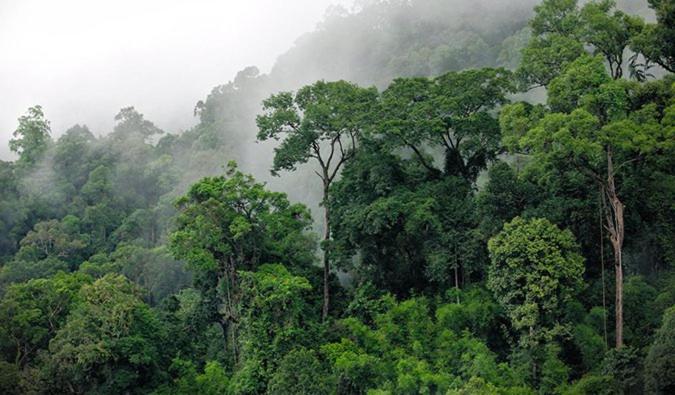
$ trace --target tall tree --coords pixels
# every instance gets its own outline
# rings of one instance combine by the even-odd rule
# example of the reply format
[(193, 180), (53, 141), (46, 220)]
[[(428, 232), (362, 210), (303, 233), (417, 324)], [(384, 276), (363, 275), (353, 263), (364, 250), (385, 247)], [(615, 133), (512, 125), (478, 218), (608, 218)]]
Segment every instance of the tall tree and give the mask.
[[(580, 8), (577, 0), (544, 0), (535, 10), (535, 15), (530, 24), (534, 36), (523, 52), (519, 74), (528, 85), (542, 85), (548, 88), (548, 105), (553, 114), (543, 116), (542, 107), (513, 107), (504, 113), (502, 127), (524, 130), (528, 128), (527, 123), (515, 126), (513, 119), (524, 119), (514, 115), (518, 112), (527, 112), (537, 133), (519, 142), (530, 148), (536, 140), (536, 147), (532, 152), (556, 152), (550, 159), (566, 161), (597, 182), (607, 203), (606, 224), (614, 252), (616, 291), (616, 344), (619, 348), (623, 343), (622, 328), (623, 324), (622, 295), (623, 270), (622, 265), (622, 249), (624, 242), (624, 204), (619, 197), (621, 175), (628, 165), (637, 163), (648, 153), (658, 152), (665, 146), (667, 125), (659, 126), (664, 112), (641, 109), (630, 116), (632, 98), (636, 87), (623, 81), (624, 51), (630, 46), (635, 50), (641, 50), (647, 59), (654, 58), (659, 50), (649, 55), (654, 46), (645, 44), (644, 33), (649, 30), (641, 19), (616, 10), (614, 0), (600, 0), (588, 2)], [(666, 20), (671, 9), (657, 0), (651, 5), (659, 9), (661, 20)], [(654, 127), (638, 131), (636, 125), (643, 121)], [(668, 28), (660, 25), (660, 32), (667, 35)], [(555, 45), (561, 40), (568, 40), (564, 47)]]
[(37, 105), (28, 109), (27, 114), (19, 118), (19, 125), (12, 135), (15, 137), (10, 140), (9, 145), (10, 149), (19, 155), (18, 165), (29, 166), (36, 163), (46, 151), (51, 141), (49, 121), (45, 119), (43, 110), (41, 106)]
[(265, 264), (260, 266), (256, 272), (241, 271), (242, 310), (240, 343), (241, 343), (241, 368), (233, 379), (234, 393), (265, 393), (266, 384), (277, 369), (280, 361), (286, 353), (306, 341), (310, 332), (306, 330), (306, 303), (303, 298), (312, 287), (306, 278), (292, 275), (283, 265), (276, 264)]
[(632, 38), (642, 30), (643, 22), (639, 17), (631, 16), (615, 8), (615, 0), (603, 0), (586, 3), (580, 10), (580, 25), (578, 34), (583, 41), (591, 46), (593, 53), (602, 55), (607, 63), (611, 77), (617, 79), (623, 77), (624, 59), (624, 54), (629, 45)]
[(517, 217), (505, 224), (503, 230), (489, 241), (488, 247), (490, 252), (491, 262), (487, 284), (506, 311), (515, 329), (521, 333), (521, 343), (535, 345), (545, 339), (545, 333), (553, 329), (559, 323), (563, 313), (563, 308), (582, 287), (583, 258), (579, 253), (579, 248), (574, 237), (570, 231), (561, 229), (544, 219), (535, 219), (527, 220)]
[[(434, 175), (459, 176), (472, 183), (489, 162), (496, 157), (500, 149), (500, 134), (498, 121), (493, 112), (498, 106), (507, 102), (506, 95), (513, 90), (511, 75), (506, 69), (484, 69), (450, 72), (435, 78), (398, 78), (382, 93), (381, 108), (375, 129), (377, 134), (390, 149), (408, 149), (421, 164)], [(424, 148), (441, 149), (444, 153), (444, 165), (442, 171), (435, 166), (433, 158), (424, 152)]]
[(398, 78), (384, 91), (374, 113), (372, 129), (363, 137), (359, 153), (346, 167), (344, 176), (333, 189), (334, 228), (336, 232), (335, 251), (343, 267), (363, 270), (372, 281), (401, 296), (433, 286), (443, 287), (453, 283), (457, 289), (480, 264), (484, 249), (477, 245), (472, 189), (479, 174), (500, 152), (500, 132), (495, 110), (507, 101), (506, 95), (513, 89), (511, 73), (504, 69), (486, 69), (449, 73), (433, 78)]
[(622, 251), (625, 235), (624, 204), (620, 196), (622, 186), (618, 184), (629, 167), (637, 165), (648, 157), (666, 154), (672, 150), (672, 142), (675, 137), (672, 125), (672, 106), (660, 110), (653, 104), (643, 104), (636, 108), (631, 105), (635, 84), (624, 81), (613, 81), (606, 71), (601, 58), (586, 55), (572, 62), (561, 75), (552, 80), (549, 86), (548, 113), (542, 113), (541, 108), (515, 104), (504, 110), (501, 118), (506, 140), (517, 141), (520, 150), (534, 155), (539, 163), (554, 167), (556, 163), (568, 163), (593, 179), (601, 189), (608, 206), (605, 217), (605, 221), (614, 253), (615, 283), (616, 348), (623, 346), (623, 263)]
[(665, 69), (671, 72), (675, 72), (675, 4), (670, 0), (648, 0), (649, 4), (656, 14), (657, 23), (651, 24), (646, 24), (644, 30), (638, 35), (633, 38), (631, 47), (635, 51), (640, 53), (650, 62), (656, 63)]
[(178, 200), (179, 214), (176, 221), (177, 229), (170, 236), (170, 247), (176, 258), (185, 260), (195, 273), (197, 284), (210, 304), (211, 319), (222, 327), (224, 336), (230, 336), (233, 354), (237, 360), (237, 329), (240, 318), (239, 312), (241, 297), (238, 270), (254, 270), (261, 264), (272, 262), (281, 263), (292, 269), (310, 266), (315, 245), (305, 231), (309, 228), (311, 221), (308, 210), (302, 205), (289, 203), (285, 194), (266, 190), (263, 184), (256, 183), (252, 176), (242, 174), (231, 162), (227, 177), (207, 177), (192, 186), (187, 195)]
[(144, 387), (152, 386), (158, 378), (158, 371), (163, 361), (162, 345), (167, 341), (164, 329), (155, 311), (141, 301), (139, 289), (122, 276), (109, 274), (82, 288), (80, 292), (81, 301), (72, 311), (49, 345), (50, 354), (47, 360), (47, 365), (42, 372), (46, 376), (44, 381), (51, 382), (49, 392), (64, 393), (130, 393)]
[(298, 165), (312, 161), (319, 166), (319, 170), (315, 172), (322, 182), (322, 202), (324, 209), (323, 260), (324, 274), (323, 303), (322, 314), (325, 320), (328, 314), (330, 301), (329, 276), (331, 270), (328, 249), (328, 244), (331, 238), (330, 231), (331, 216), (328, 204), (329, 191), (332, 183), (345, 163), (353, 157), (359, 137), (366, 126), (369, 113), (377, 98), (377, 91), (373, 88), (362, 88), (345, 81), (329, 82), (320, 81), (302, 88), (296, 93), (282, 92), (271, 96), (263, 102), (263, 113), (257, 117), (257, 124), (259, 129), (258, 140), (280, 139), (283, 135), (284, 139), (276, 149), (272, 170), (273, 175), (282, 170), (295, 170)]
[(644, 23), (641, 18), (629, 15), (617, 9), (614, 0), (593, 0), (580, 7), (577, 0), (545, 0), (535, 8), (535, 15), (530, 22), (533, 37), (523, 51), (523, 57), (517, 73), (528, 88), (547, 85), (574, 60), (586, 52), (603, 56), (610, 71), (611, 78), (617, 79), (623, 76), (625, 50), (630, 46), (633, 38), (642, 31)]
[(547, 86), (553, 78), (562, 71), (567, 64), (582, 54), (584, 49), (577, 36), (577, 30), (579, 26), (579, 12), (577, 6), (577, 0), (545, 0), (535, 7), (535, 16), (529, 21), (529, 26), (532, 32), (532, 36), (528, 44), (522, 51), (522, 59), (517, 71), (518, 75), (527, 88), (542, 86)]
[[(488, 246), (491, 259), (487, 284), (494, 294), (496, 299), (504, 308), (514, 327), (520, 334), (520, 345), (524, 350), (532, 355), (532, 379), (536, 382), (541, 381), (542, 390), (546, 385), (547, 379), (551, 367), (546, 363), (554, 362), (565, 368), (554, 355), (537, 356), (551, 338), (565, 332), (564, 309), (582, 288), (583, 282), (584, 263), (574, 236), (569, 230), (561, 230), (546, 219), (537, 219), (525, 220), (517, 216), (510, 222), (505, 224), (503, 230), (489, 241)], [(550, 393), (550, 389), (542, 392)]]
[(135, 138), (145, 141), (154, 135), (161, 134), (164, 132), (155, 126), (151, 121), (145, 119), (143, 114), (139, 113), (134, 107), (126, 107), (121, 109), (114, 119), (116, 123), (113, 132), (113, 137), (118, 139)]
[(22, 283), (9, 286), (0, 303), (0, 349), (6, 359), (21, 368), (30, 363), (41, 349), (46, 349), (50, 340), (64, 322), (72, 306), (79, 300), (78, 293), (81, 287), (92, 280), (84, 274), (70, 274), (60, 273), (49, 279), (35, 279)]

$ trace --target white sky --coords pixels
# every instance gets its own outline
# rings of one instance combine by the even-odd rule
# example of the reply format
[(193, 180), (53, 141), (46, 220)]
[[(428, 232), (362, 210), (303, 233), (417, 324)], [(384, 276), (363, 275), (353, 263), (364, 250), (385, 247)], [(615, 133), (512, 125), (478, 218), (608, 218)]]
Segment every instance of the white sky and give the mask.
[(75, 123), (87, 124), (96, 135), (106, 133), (112, 129), (114, 116), (121, 107), (132, 105), (160, 127), (173, 132), (178, 128), (187, 128), (193, 124), (192, 111), (196, 101), (206, 96), (214, 86), (231, 80), (236, 72), (249, 65), (257, 65), (262, 72), (268, 72), (277, 56), (289, 48), (301, 33), (313, 30), (330, 4), (352, 5), (353, 0), (126, 0), (107, 1), (87, 0), (0, 0), (0, 159), (12, 159), (7, 144), (17, 125), (16, 119), (32, 105), (41, 104), (51, 122), (53, 135), (57, 136)]

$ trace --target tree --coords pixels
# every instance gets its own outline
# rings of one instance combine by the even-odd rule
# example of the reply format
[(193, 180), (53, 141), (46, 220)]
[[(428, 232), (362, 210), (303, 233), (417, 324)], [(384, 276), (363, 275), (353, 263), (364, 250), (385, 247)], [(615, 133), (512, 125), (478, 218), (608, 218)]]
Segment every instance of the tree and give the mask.
[[(430, 309), (430, 300), (421, 297), (395, 302), (389, 296), (382, 299), (387, 308), (369, 326), (352, 316), (338, 322), (333, 332), (340, 339), (321, 346), (321, 352), (330, 364), (337, 386), (337, 393), (363, 393), (377, 389), (381, 391), (375, 393), (444, 393), (453, 387), (461, 386), (473, 377), (478, 377), (494, 385), (506, 387), (518, 386), (524, 384), (506, 364), (497, 362), (497, 357), (477, 335), (483, 330), (478, 328), (486, 321), (491, 321), (491, 313), (471, 303), (459, 305), (455, 303), (438, 305), (435, 311)], [(478, 295), (466, 295), (467, 299)], [(518, 393), (530, 393), (522, 389)]]
[(67, 223), (69, 219), (74, 219), (77, 223), (77, 217), (69, 216), (62, 221), (52, 220), (39, 222), (26, 235), (20, 242), (21, 247), (17, 255), (20, 259), (36, 261), (50, 257), (54, 257), (69, 263), (75, 263), (82, 251), (86, 247), (86, 243), (81, 239), (81, 235), (77, 233), (77, 229), (68, 229)]
[(315, 351), (304, 348), (297, 348), (286, 354), (281, 360), (277, 369), (272, 375), (268, 384), (268, 390), (270, 394), (281, 395), (290, 395), (294, 394), (305, 395), (312, 395), (331, 394), (330, 375), (326, 370), (317, 357)]
[(532, 34), (530, 41), (523, 50), (521, 62), (516, 73), (524, 83), (526, 88), (541, 86), (546, 86), (572, 61), (582, 54), (584, 50), (583, 46), (577, 38), (577, 29), (579, 25), (579, 13), (577, 7), (577, 0), (545, 0), (540, 4), (534, 7), (535, 14), (529, 23)]
[(645, 362), (645, 386), (648, 393), (661, 394), (667, 394), (675, 391), (675, 363), (672, 357), (675, 353), (675, 307), (672, 307), (664, 312), (662, 326), (657, 332), (654, 342), (650, 347)]
[(631, 47), (635, 51), (643, 55), (647, 61), (655, 63), (667, 70), (675, 73), (675, 6), (670, 0), (648, 0), (650, 6), (656, 14), (657, 23), (653, 24), (646, 24), (642, 32), (633, 38)]
[(485, 186), (479, 193), (477, 197), (477, 202), (479, 214), (481, 218), (481, 228), (484, 234), (489, 237), (493, 236), (501, 230), (504, 223), (521, 214), (534, 199), (534, 190), (533, 186), (520, 179), (516, 171), (508, 164), (504, 162), (496, 162), (488, 171), (488, 182)]
[(460, 176), (449, 176), (438, 179), (415, 159), (405, 160), (386, 149), (378, 142), (364, 141), (354, 159), (345, 167), (341, 179), (334, 184), (329, 202), (333, 215), (332, 229), (335, 236), (332, 250), (334, 262), (342, 269), (351, 271), (356, 281), (371, 281), (376, 285), (398, 296), (407, 296), (411, 293), (444, 288), (453, 284), (458, 289), (461, 282), (467, 282), (469, 276), (480, 269), (484, 250), (474, 229), (477, 222), (470, 185)]
[[(409, 149), (416, 159), (433, 175), (458, 176), (472, 183), (489, 162), (495, 159), (500, 149), (500, 134), (498, 121), (492, 113), (498, 106), (507, 103), (506, 94), (513, 90), (511, 75), (506, 69), (484, 69), (450, 72), (435, 78), (398, 78), (383, 93), (375, 127), (376, 138), (381, 138), (388, 149)], [(442, 172), (435, 166), (432, 158), (423, 152), (425, 147), (444, 150), (444, 164)]]
[(0, 348), (5, 358), (19, 369), (32, 362), (39, 350), (47, 348), (48, 344), (65, 321), (67, 316), (71, 309), (79, 300), (79, 291), (82, 286), (92, 281), (88, 276), (81, 274), (68, 274), (60, 273), (49, 279), (35, 279), (19, 284), (14, 284), (9, 287), (0, 302)]
[(308, 280), (303, 277), (293, 275), (281, 264), (263, 264), (254, 272), (240, 271), (241, 281), (242, 303), (240, 307), (241, 313), (241, 334), (238, 340), (241, 345), (241, 364), (233, 379), (233, 384), (237, 393), (261, 393), (265, 391), (267, 383), (277, 370), (278, 362), (296, 346), (300, 346), (311, 337), (304, 322), (308, 314), (304, 297), (312, 288)]
[[(637, 108), (632, 105), (635, 84), (624, 81), (613, 81), (606, 71), (600, 57), (582, 56), (573, 62), (549, 84), (548, 113), (518, 104), (503, 110), (502, 121), (505, 138), (518, 143), (520, 151), (532, 154), (538, 163), (552, 166), (556, 163), (567, 163), (593, 179), (601, 190), (608, 208), (605, 214), (605, 221), (614, 253), (615, 281), (616, 346), (621, 347), (623, 343), (623, 314), (622, 289), (623, 279), (622, 250), (625, 235), (624, 204), (620, 197), (621, 185), (617, 185), (630, 165), (637, 165), (650, 156), (659, 156), (672, 150), (673, 133), (672, 120), (668, 114), (674, 110), (672, 106), (659, 111), (653, 103), (641, 103)], [(514, 123), (514, 117), (521, 120)]]
[(221, 325), (224, 335), (230, 335), (234, 360), (238, 360), (236, 329), (240, 320), (239, 307), (241, 292), (238, 272), (243, 270), (254, 271), (262, 264), (270, 262), (282, 263), (292, 270), (301, 270), (310, 266), (313, 259), (314, 241), (307, 233), (312, 220), (306, 207), (300, 204), (290, 204), (285, 194), (266, 190), (264, 184), (256, 183), (252, 176), (239, 172), (231, 162), (226, 177), (207, 177), (193, 185), (185, 196), (178, 200), (179, 213), (176, 219), (176, 230), (170, 235), (170, 248), (176, 258), (184, 260), (195, 273), (195, 282), (204, 294), (204, 299), (210, 303), (211, 319)]
[(299, 164), (304, 164), (311, 160), (319, 165), (319, 171), (315, 171), (322, 183), (322, 203), (324, 207), (323, 263), (324, 269), (324, 299), (322, 314), (324, 319), (328, 316), (330, 296), (329, 284), (330, 264), (327, 243), (331, 240), (330, 230), (331, 216), (328, 204), (329, 191), (332, 183), (345, 163), (353, 157), (359, 137), (366, 126), (369, 113), (377, 97), (377, 91), (373, 88), (361, 88), (345, 81), (329, 82), (320, 81), (302, 88), (295, 94), (288, 92), (281, 92), (263, 101), (263, 114), (258, 116), (256, 120), (259, 129), (258, 140), (279, 139), (283, 136), (284, 140), (275, 150), (272, 175), (281, 170), (295, 170)]
[(96, 163), (91, 157), (93, 149), (93, 145), (96, 141), (96, 138), (86, 126), (75, 125), (66, 131), (56, 142), (54, 151), (54, 166), (59, 175), (69, 181), (78, 191), (86, 182), (91, 166)]
[(624, 347), (611, 349), (607, 352), (601, 366), (601, 373), (606, 376), (610, 377), (613, 381), (616, 392), (622, 394), (629, 393), (634, 393), (642, 387), (643, 360), (641, 354), (638, 349), (628, 346)]
[(116, 123), (112, 136), (118, 139), (138, 138), (142, 142), (155, 135), (164, 133), (163, 131), (155, 126), (152, 122), (145, 119), (144, 118), (143, 114), (139, 113), (134, 107), (126, 107), (121, 109), (114, 119)]
[(18, 163), (22, 166), (29, 166), (35, 164), (45, 153), (51, 141), (49, 121), (44, 118), (44, 114), (41, 106), (37, 105), (29, 108), (26, 115), (22, 116), (18, 119), (19, 125), (12, 135), (15, 137), (10, 140), (9, 145), (10, 149), (19, 155)]
[(507, 101), (506, 94), (513, 89), (510, 72), (501, 69), (482, 69), (448, 73), (435, 78), (398, 78), (382, 93), (379, 106), (375, 107), (372, 127), (362, 139), (359, 151), (346, 166), (341, 179), (334, 186), (330, 203), (334, 219), (332, 225), (336, 237), (333, 250), (339, 264), (346, 269), (356, 268), (362, 270), (362, 275), (399, 296), (406, 295), (412, 290), (422, 290), (430, 286), (443, 287), (451, 283), (457, 288), (479, 269), (485, 255), (478, 236), (472, 190), (479, 173), (496, 158), (501, 149), (499, 125), (494, 113), (496, 108)]
[(15, 364), (6, 362), (0, 359), (0, 390), (3, 394), (14, 395), (18, 395), (22, 392), (19, 383), (21, 378), (19, 370)]
[(570, 301), (582, 287), (583, 259), (578, 253), (578, 246), (572, 234), (567, 230), (562, 230), (545, 219), (535, 219), (527, 220), (517, 217), (510, 222), (505, 224), (503, 230), (489, 241), (488, 246), (491, 262), (488, 274), (488, 286), (511, 320), (513, 327), (521, 333), (521, 344), (531, 347), (541, 343), (561, 321), (563, 305)]
[(210, 395), (228, 394), (229, 379), (226, 374), (225, 369), (218, 361), (210, 361), (206, 362), (203, 373), (198, 373), (194, 363), (190, 360), (186, 360), (176, 357), (168, 369), (175, 377), (170, 387), (164, 386), (154, 390), (152, 394), (179, 395), (187, 395), (195, 393)]
[(47, 365), (43, 371), (54, 392), (96, 392), (119, 393), (138, 391), (152, 384), (157, 378), (157, 370), (162, 363), (162, 348), (167, 339), (164, 338), (164, 329), (155, 312), (140, 300), (139, 290), (122, 276), (111, 274), (97, 280), (92, 284), (83, 287), (81, 291), (81, 302), (69, 315), (66, 322), (58, 331), (49, 345), (49, 354)]
[(628, 15), (619, 10), (613, 10), (616, 5), (614, 0), (598, 0), (585, 4), (580, 11), (580, 25), (578, 33), (581, 40), (592, 47), (592, 53), (603, 55), (608, 66), (609, 72), (614, 80), (623, 77), (624, 55), (632, 39), (642, 30), (643, 22), (641, 18)]
[(603, 56), (613, 79), (620, 79), (623, 75), (625, 51), (642, 30), (644, 23), (641, 18), (629, 15), (617, 9), (615, 0), (596, 0), (588, 2), (579, 8), (577, 0), (546, 0), (535, 7), (535, 15), (530, 22), (533, 37), (523, 50), (523, 57), (517, 73), (528, 88), (546, 86), (573, 61), (585, 53)]

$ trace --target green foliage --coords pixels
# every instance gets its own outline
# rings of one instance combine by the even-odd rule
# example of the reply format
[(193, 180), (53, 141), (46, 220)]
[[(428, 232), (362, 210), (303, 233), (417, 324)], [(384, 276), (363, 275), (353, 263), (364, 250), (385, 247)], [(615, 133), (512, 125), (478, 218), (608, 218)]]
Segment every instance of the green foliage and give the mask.
[(583, 47), (576, 39), (557, 34), (551, 34), (549, 37), (543, 38), (536, 37), (531, 40), (526, 48), (523, 50), (521, 64), (516, 74), (529, 86), (533, 85), (538, 86), (546, 86), (573, 60), (580, 56), (583, 52)]
[(641, 18), (628, 15), (621, 11), (614, 9), (616, 5), (615, 0), (602, 0), (588, 3), (583, 6), (580, 11), (580, 20), (581, 24), (578, 33), (582, 40), (593, 48), (593, 53), (602, 55), (606, 60), (613, 78), (620, 78), (623, 73), (624, 61), (623, 56), (633, 37), (642, 31), (643, 23)]
[(458, 295), (449, 295), (448, 299), (451, 300), (455, 299), (459, 302), (446, 304), (438, 307), (436, 311), (436, 318), (440, 324), (456, 333), (460, 333), (466, 329), (473, 335), (485, 340), (494, 340), (495, 337), (493, 332), (494, 328), (499, 326), (499, 318), (503, 313), (499, 306), (485, 289), (474, 287), (463, 291)]
[[(318, 161), (321, 167), (321, 176), (325, 183), (332, 181), (343, 163), (351, 157), (357, 140), (366, 124), (368, 115), (376, 97), (376, 89), (365, 89), (344, 81), (332, 82), (319, 81), (312, 85), (305, 86), (296, 93), (284, 92), (272, 96), (263, 102), (264, 114), (257, 117), (256, 121), (259, 129), (258, 140), (277, 139), (286, 136), (280, 146), (275, 149), (274, 165), (272, 169), (273, 175), (280, 170), (295, 170), (297, 165), (305, 163), (312, 158)], [(328, 154), (322, 147), (327, 144), (329, 150)], [(335, 162), (332, 161), (335, 154)]]
[(229, 380), (222, 365), (217, 361), (209, 361), (205, 364), (203, 373), (198, 373), (194, 365), (191, 361), (175, 358), (169, 367), (169, 371), (176, 376), (170, 386), (163, 386), (152, 393), (157, 395), (161, 394), (186, 395), (195, 393), (213, 395), (229, 394)]
[(586, 371), (592, 371), (594, 367), (599, 366), (600, 363), (607, 348), (605, 341), (601, 334), (593, 328), (584, 324), (578, 324), (574, 329), (573, 335), (575, 343), (581, 352), (582, 360)]
[(474, 204), (469, 194), (470, 187), (465, 180), (454, 176), (432, 179), (426, 177), (424, 168), (416, 160), (406, 161), (370, 145), (363, 148), (351, 164), (346, 167), (341, 180), (333, 187), (330, 205), (333, 217), (332, 231), (335, 236), (332, 252), (336, 255), (337, 263), (344, 269), (355, 269), (355, 274), (397, 295), (408, 295), (411, 289), (418, 290), (455, 285), (455, 268), (462, 277), (480, 269), (483, 250), (478, 233), (470, 230), (476, 222)]
[(240, 308), (242, 312), (239, 340), (241, 345), (240, 358), (241, 368), (233, 378), (234, 393), (257, 393), (265, 389), (265, 383), (277, 369), (277, 362), (295, 346), (302, 344), (307, 340), (306, 335), (310, 333), (303, 323), (301, 318), (309, 315), (303, 297), (312, 287), (305, 278), (293, 275), (282, 265), (265, 264), (260, 266), (256, 272), (240, 272), (242, 299)]
[(4, 359), (15, 364), (19, 368), (31, 363), (39, 351), (47, 348), (49, 342), (63, 324), (70, 311), (79, 300), (79, 291), (81, 287), (91, 281), (88, 276), (79, 274), (68, 275), (60, 273), (49, 279), (35, 279), (9, 286), (0, 303), (0, 346)]
[(279, 363), (277, 369), (271, 376), (267, 389), (269, 394), (288, 395), (296, 394), (303, 395), (314, 395), (327, 394), (331, 393), (330, 389), (333, 385), (330, 381), (330, 376), (321, 362), (313, 351), (303, 348), (299, 348), (291, 351), (284, 356)]
[(583, 53), (583, 44), (579, 42), (576, 36), (576, 31), (579, 25), (579, 14), (576, 0), (546, 0), (534, 7), (535, 15), (530, 21), (530, 27), (532, 31), (532, 37), (527, 45), (523, 50), (522, 59), (517, 73), (527, 86), (536, 85), (547, 86), (553, 78), (571, 62)]
[(488, 286), (493, 292), (498, 302), (503, 306), (512, 322), (513, 327), (521, 333), (521, 341), (533, 345), (545, 337), (561, 323), (563, 306), (573, 298), (582, 287), (583, 257), (578, 254), (578, 245), (570, 231), (563, 231), (545, 219), (525, 220), (518, 217), (504, 225), (504, 230), (489, 241), (488, 246), (492, 263), (489, 271)]
[(75, 125), (66, 131), (57, 141), (54, 148), (54, 161), (55, 171), (60, 174), (78, 190), (83, 186), (87, 179), (90, 170), (89, 166), (96, 162), (90, 157), (94, 151), (93, 146), (96, 142), (96, 138), (86, 126)]
[(569, 369), (558, 357), (559, 351), (559, 347), (550, 344), (546, 346), (545, 353), (545, 358), (541, 367), (541, 372), (539, 392), (545, 394), (559, 393), (562, 386), (568, 381)]
[(633, 50), (643, 55), (647, 61), (655, 63), (672, 73), (675, 69), (675, 50), (674, 43), (675, 33), (673, 22), (675, 18), (675, 6), (670, 2), (666, 0), (648, 0), (649, 4), (656, 14), (657, 23), (653, 24), (647, 24), (639, 35), (633, 37), (631, 46)]
[(630, 347), (624, 347), (617, 349), (612, 349), (607, 352), (601, 366), (601, 373), (613, 379), (615, 388), (620, 392), (624, 393), (638, 390), (642, 385), (642, 358), (637, 349)]
[(492, 114), (492, 110), (507, 102), (506, 95), (513, 90), (510, 73), (503, 69), (485, 69), (446, 73), (433, 79), (421, 78), (398, 78), (382, 94), (381, 105), (376, 126), (377, 138), (381, 138), (386, 146), (392, 149), (402, 148), (411, 150), (423, 166), (433, 173), (438, 172), (432, 161), (423, 152), (424, 146), (444, 150), (445, 156), (443, 172), (447, 175), (462, 177), (470, 182), (474, 182), (479, 172), (484, 169), (488, 162), (494, 160), (499, 150), (500, 135), (498, 122)]
[(632, 346), (636, 348), (640, 348), (647, 347), (651, 341), (651, 337), (659, 326), (660, 322), (660, 317), (662, 313), (653, 303), (657, 295), (656, 289), (639, 276), (631, 276), (626, 279), (624, 287), (624, 308), (626, 312), (625, 336)]
[(481, 378), (477, 377), (473, 377), (460, 389), (454, 389), (447, 392), (448, 395), (467, 395), (471, 394), (490, 395), (495, 395), (499, 394), (498, 388)]
[(128, 244), (120, 244), (110, 255), (104, 263), (115, 267), (117, 271), (123, 274), (129, 279), (147, 290), (147, 301), (152, 305), (158, 304), (165, 298), (176, 293), (190, 284), (190, 277), (185, 268), (183, 263), (172, 258), (166, 247), (161, 247), (150, 249)]
[(650, 347), (645, 360), (645, 388), (649, 393), (664, 394), (672, 392), (675, 388), (675, 364), (672, 357), (675, 353), (675, 308), (670, 307), (664, 314), (662, 326), (658, 330), (653, 343)]
[(75, 216), (65, 217), (62, 222), (55, 220), (45, 221), (35, 224), (34, 229), (26, 234), (26, 235), (20, 242), (21, 247), (16, 256), (19, 259), (32, 261), (36, 261), (52, 257), (68, 262), (77, 262), (80, 254), (85, 247), (86, 243), (78, 232), (79, 230), (78, 220)]
[(535, 15), (530, 22), (533, 37), (524, 49), (518, 73), (526, 86), (547, 86), (572, 63), (578, 58), (587, 53), (602, 56), (608, 67), (611, 78), (618, 79), (622, 77), (624, 66), (624, 54), (629, 46), (638, 47), (632, 43), (642, 32), (644, 23), (640, 17), (629, 15), (617, 9), (615, 0), (597, 0), (589, 2), (579, 8), (577, 0), (545, 0), (535, 8)]
[(0, 284), (3, 289), (13, 283), (19, 283), (33, 279), (48, 278), (60, 272), (67, 272), (69, 268), (67, 263), (54, 257), (49, 257), (45, 259), (37, 261), (12, 260), (0, 269)]
[[(485, 316), (480, 307), (480, 292), (474, 292), (463, 296), (468, 306), (452, 304), (438, 306), (434, 314), (430, 309), (428, 300), (421, 298), (413, 298), (393, 305), (383, 313), (376, 316), (373, 326), (368, 326), (354, 318), (347, 318), (339, 322), (340, 341), (324, 345), (321, 349), (331, 365), (340, 392), (362, 393), (368, 390), (378, 389), (392, 393), (437, 393), (460, 387), (474, 377), (479, 377), (489, 384), (504, 388), (522, 385), (506, 364), (498, 363), (497, 358), (484, 343), (472, 334), (476, 322)], [(464, 317), (464, 323), (457, 321)], [(481, 335), (479, 328), (476, 335)]]
[(489, 181), (477, 197), (477, 201), (478, 211), (481, 218), (481, 227), (486, 236), (491, 237), (500, 231), (505, 223), (522, 213), (531, 202), (534, 187), (526, 182), (520, 179), (515, 170), (505, 162), (498, 162), (489, 168), (488, 175)]
[(44, 379), (55, 392), (66, 391), (69, 387), (79, 392), (90, 391), (117, 393), (127, 391), (139, 392), (157, 379), (157, 370), (162, 362), (162, 345), (166, 340), (161, 324), (155, 313), (140, 300), (137, 288), (122, 276), (116, 275), (108, 275), (82, 288), (80, 294), (81, 302), (76, 306), (49, 345), (50, 353), (45, 371), (47, 375)]
[(210, 361), (205, 365), (203, 373), (196, 376), (196, 386), (190, 390), (195, 391), (201, 394), (212, 395), (227, 394), (229, 382), (222, 365), (216, 361)]
[[(551, 81), (549, 85), (549, 93), (548, 104), (553, 112), (570, 113), (576, 109), (581, 103), (585, 95), (599, 92), (600, 88), (612, 81), (610, 77), (606, 72), (601, 58), (584, 55), (568, 65), (562, 73)], [(613, 101), (611, 104), (616, 106), (626, 102), (619, 96), (617, 101)]]
[(193, 185), (187, 195), (178, 201), (180, 213), (177, 219), (177, 229), (171, 236), (171, 250), (178, 258), (186, 260), (190, 266), (196, 270), (206, 272), (223, 270), (225, 266), (233, 262), (238, 270), (255, 269), (260, 262), (280, 261), (292, 267), (300, 267), (311, 260), (312, 244), (311, 239), (303, 233), (311, 223), (307, 209), (302, 205), (289, 203), (285, 194), (267, 191), (263, 184), (256, 183), (252, 177), (237, 171), (235, 166), (231, 165), (227, 177), (216, 177), (206, 178)]
[(615, 393), (614, 384), (611, 377), (592, 374), (590, 374), (583, 377), (572, 385), (565, 389), (562, 393), (565, 395), (587, 395), (591, 394), (606, 395), (610, 395)]
[(20, 393), (20, 388), (17, 386), (20, 381), (20, 375), (18, 367), (15, 364), (3, 361), (0, 361), (0, 390), (4, 394), (11, 395), (15, 395)]

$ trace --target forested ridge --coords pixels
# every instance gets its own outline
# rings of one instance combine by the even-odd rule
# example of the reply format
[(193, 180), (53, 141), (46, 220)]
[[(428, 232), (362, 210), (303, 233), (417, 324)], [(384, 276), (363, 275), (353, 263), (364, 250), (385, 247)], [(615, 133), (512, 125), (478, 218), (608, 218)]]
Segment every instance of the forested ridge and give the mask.
[(9, 146), (18, 159), (0, 163), (0, 393), (187, 394), (663, 394), (675, 393), (675, 4), (669, 0), (633, 2), (558, 0), (466, 3), (437, 0), (368, 1), (353, 10), (333, 9), (315, 31), (300, 38), (267, 75), (250, 66), (195, 105), (196, 126), (175, 135), (161, 130), (133, 106), (119, 110), (113, 131), (101, 136), (79, 124), (56, 136), (39, 104), (21, 115)]

